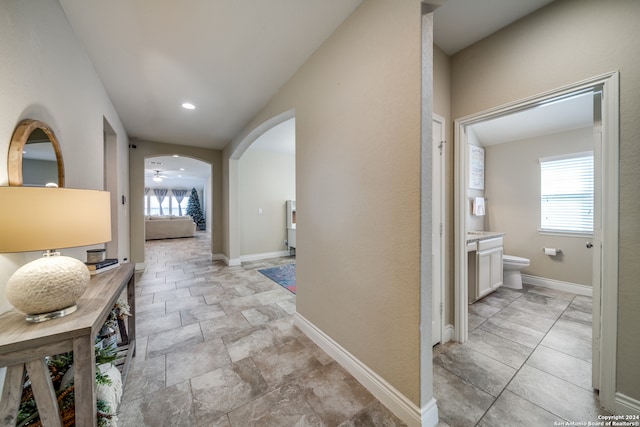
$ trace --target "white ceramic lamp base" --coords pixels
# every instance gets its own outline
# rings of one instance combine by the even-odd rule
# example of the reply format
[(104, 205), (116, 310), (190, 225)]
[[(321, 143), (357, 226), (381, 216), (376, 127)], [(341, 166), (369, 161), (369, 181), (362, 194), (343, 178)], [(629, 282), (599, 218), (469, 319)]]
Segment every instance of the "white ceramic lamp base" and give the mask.
[(29, 322), (39, 322), (67, 315), (75, 311), (77, 301), (85, 291), (90, 279), (90, 274), (85, 264), (74, 258), (57, 255), (48, 254), (19, 268), (8, 281), (6, 291), (7, 300), (18, 310), (26, 314)]

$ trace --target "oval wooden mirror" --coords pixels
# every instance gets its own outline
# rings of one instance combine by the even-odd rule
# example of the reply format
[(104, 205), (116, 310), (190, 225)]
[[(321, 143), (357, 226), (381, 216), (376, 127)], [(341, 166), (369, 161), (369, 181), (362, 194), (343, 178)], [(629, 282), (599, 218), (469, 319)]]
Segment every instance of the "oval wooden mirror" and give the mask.
[(20, 122), (13, 133), (9, 149), (8, 160), (8, 172), (9, 186), (44, 186), (50, 183), (55, 183), (60, 187), (64, 187), (64, 167), (60, 145), (52, 129), (46, 123), (35, 120), (27, 119)]

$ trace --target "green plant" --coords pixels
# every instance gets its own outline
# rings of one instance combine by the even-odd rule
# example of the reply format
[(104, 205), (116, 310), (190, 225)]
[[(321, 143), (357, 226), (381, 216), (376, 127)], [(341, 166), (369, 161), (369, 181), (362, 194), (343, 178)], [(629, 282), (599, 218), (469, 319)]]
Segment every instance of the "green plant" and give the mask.
[(117, 320), (124, 320), (127, 316), (131, 316), (130, 307), (127, 301), (123, 299), (118, 299), (113, 308), (109, 314), (106, 320), (104, 325), (111, 327), (117, 327)]
[[(65, 374), (73, 366), (73, 352), (69, 352), (45, 358), (50, 373), (64, 426), (73, 425), (75, 412), (74, 387), (73, 382), (66, 387), (62, 387), (62, 380)], [(23, 387), (22, 398), (17, 417), (17, 427), (37, 426), (41, 425), (37, 406), (31, 388), (30, 382), (27, 377)], [(117, 350), (114, 346), (103, 348), (95, 346), (95, 357), (97, 365), (113, 363), (117, 357)], [(118, 320), (130, 315), (129, 305), (123, 301), (117, 301), (105, 324), (115, 326)], [(99, 427), (107, 427), (111, 425), (112, 411), (106, 402), (97, 399), (97, 423)], [(96, 384), (111, 385), (112, 381), (108, 376), (101, 373), (100, 369), (96, 369)]]

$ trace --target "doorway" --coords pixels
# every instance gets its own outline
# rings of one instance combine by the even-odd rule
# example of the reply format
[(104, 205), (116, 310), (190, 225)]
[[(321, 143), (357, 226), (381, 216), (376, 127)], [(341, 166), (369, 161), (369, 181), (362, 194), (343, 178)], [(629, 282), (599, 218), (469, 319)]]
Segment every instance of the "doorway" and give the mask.
[[(106, 254), (106, 258), (119, 258), (120, 254), (119, 245), (119, 206), (121, 206), (118, 199), (120, 194), (118, 178), (118, 150), (116, 133), (105, 118), (103, 120), (103, 144), (104, 166), (104, 189), (110, 193), (111, 225), (111, 241), (105, 244)], [(125, 196), (121, 195), (122, 205), (124, 205)]]
[(469, 129), (474, 125), (512, 114), (550, 105), (582, 93), (590, 93), (593, 99), (594, 175), (594, 198), (593, 267), (592, 297), (593, 301), (593, 386), (600, 389), (601, 404), (609, 410), (613, 409), (615, 394), (615, 331), (617, 319), (617, 270), (618, 248), (618, 139), (618, 72), (613, 72), (487, 111), (464, 117), (455, 121), (455, 145), (456, 149), (455, 172), (455, 227), (454, 231), (455, 275), (454, 295), (455, 303), (455, 339), (459, 342), (465, 342), (468, 337), (468, 279), (466, 238), (468, 229), (466, 214), (469, 204), (469, 196), (467, 191), (469, 175), (468, 163)]
[[(149, 233), (146, 217), (168, 216), (174, 219), (191, 214), (196, 230), (205, 231), (212, 235), (213, 223), (213, 212), (212, 179), (213, 169), (210, 163), (195, 158), (177, 154), (146, 157), (144, 173), (144, 197), (142, 206), (145, 217), (145, 240), (150, 239), (185, 237), (191, 237), (193, 231), (186, 224), (182, 229), (177, 223), (166, 229), (155, 223), (154, 230), (159, 229), (161, 233), (153, 232)], [(198, 215), (186, 211), (188, 207), (193, 198), (194, 208)]]
[[(268, 129), (253, 141), (238, 160), (238, 211), (240, 260), (244, 263), (272, 258), (289, 257), (291, 246), (295, 247), (295, 219), (293, 215), (296, 198), (295, 118), (290, 118)], [(292, 206), (289, 211), (286, 206)]]
[(229, 176), (226, 191), (226, 196), (228, 200), (229, 211), (227, 216), (228, 226), (227, 244), (228, 256), (223, 256), (224, 263), (229, 266), (240, 266), (242, 262), (241, 255), (241, 227), (240, 214), (239, 161), (244, 153), (259, 137), (272, 128), (290, 119), (295, 118), (295, 109), (290, 109), (279, 114), (263, 122), (255, 128), (236, 145), (231, 150), (231, 154), (227, 165), (226, 165)]

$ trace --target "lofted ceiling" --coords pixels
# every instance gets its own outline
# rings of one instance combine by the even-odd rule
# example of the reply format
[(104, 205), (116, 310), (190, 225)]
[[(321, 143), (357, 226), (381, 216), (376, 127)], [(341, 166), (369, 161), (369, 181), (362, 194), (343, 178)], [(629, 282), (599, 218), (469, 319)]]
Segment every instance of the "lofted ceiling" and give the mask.
[(434, 43), (448, 55), (452, 55), (542, 7), (552, 2), (554, 0), (446, 0), (446, 2), (434, 12)]
[[(59, 0), (72, 28), (85, 48), (130, 138), (218, 149), (227, 145), (311, 55), (364, 0), (191, 0), (187, 3), (152, 0), (111, 0), (107, 1)], [(434, 0), (442, 5), (434, 11), (434, 42), (449, 56), (548, 4), (553, 0)], [(210, 168), (187, 158), (163, 157), (155, 160), (163, 165), (145, 165), (146, 187), (198, 187), (210, 175)], [(473, 127), (486, 142), (533, 136), (529, 129), (531, 123), (546, 123), (538, 117), (519, 114)], [(294, 121), (265, 134), (255, 145), (255, 149), (294, 150)], [(152, 182), (155, 169), (165, 176), (162, 183)], [(536, 133), (547, 133), (560, 126), (556, 123)], [(197, 107), (192, 111), (181, 107), (185, 101)], [(555, 118), (564, 117), (564, 112), (555, 111)]]
[[(229, 143), (309, 57), (364, 0), (192, 0), (181, 2), (162, 0), (111, 0), (107, 1), (59, 0), (72, 28), (83, 44), (130, 138), (219, 149)], [(549, 2), (550, 0), (448, 0), (434, 14), (434, 41), (450, 55)], [(181, 108), (183, 101), (196, 105), (195, 111)]]
[[(83, 43), (130, 138), (211, 148), (222, 149), (250, 121), (278, 90), (354, 10), (363, 0), (190, 0), (186, 2), (151, 0), (111, 0), (105, 1), (59, 0), (76, 35)], [(185, 102), (194, 103), (196, 110), (185, 110), (181, 106)]]

